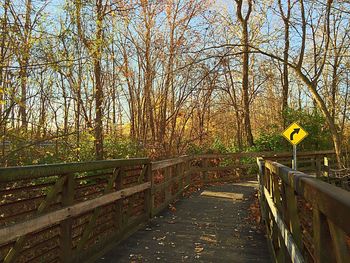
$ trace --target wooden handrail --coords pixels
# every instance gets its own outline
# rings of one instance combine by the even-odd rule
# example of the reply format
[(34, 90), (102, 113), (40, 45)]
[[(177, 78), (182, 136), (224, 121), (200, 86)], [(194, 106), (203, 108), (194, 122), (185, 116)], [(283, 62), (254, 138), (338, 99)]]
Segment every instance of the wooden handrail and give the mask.
[(0, 228), (0, 243), (5, 243), (13, 240), (19, 237), (39, 230), (58, 223), (68, 218), (78, 216), (82, 214), (92, 210), (98, 207), (106, 205), (121, 199), (143, 191), (150, 188), (151, 184), (149, 182), (121, 190), (113, 193), (107, 194), (97, 198), (72, 205), (56, 211), (47, 213), (44, 215), (10, 226), (4, 228)]
[(54, 164), (40, 165), (36, 165), (0, 168), (0, 182), (7, 182), (26, 179), (32, 179), (52, 176), (55, 175), (61, 176), (67, 174), (82, 172), (86, 172), (107, 169), (112, 169), (116, 167), (143, 165), (151, 162), (148, 158), (132, 158), (130, 159), (121, 159), (107, 160), (86, 162), (66, 163)]
[[(239, 158), (250, 157), (254, 158), (258, 157), (271, 158), (282, 158), (291, 157), (293, 153), (289, 152), (241, 152), (237, 153), (215, 154), (205, 154), (193, 155), (192, 157), (197, 159), (200, 158)], [(335, 155), (335, 154), (334, 150), (326, 150), (322, 151), (311, 151), (299, 152), (298, 155), (299, 157), (320, 156), (331, 155)]]
[[(346, 240), (350, 235), (350, 192), (324, 182), (309, 175), (295, 170), (275, 162), (258, 158), (259, 172), (259, 199), (264, 220), (266, 224), (272, 250), (277, 261), (279, 257), (282, 257), (281, 253), (285, 256), (287, 251), (292, 261), (300, 261), (300, 258), (291, 252), (286, 239), (276, 243), (277, 239), (286, 234), (290, 237), (293, 237), (287, 241), (294, 240), (292, 246), (296, 248), (304, 255), (308, 254), (318, 262), (347, 262), (346, 260), (350, 258), (350, 254)], [(306, 216), (300, 209), (310, 210), (313, 214), (313, 222), (309, 230), (310, 225), (305, 225), (304, 221), (299, 218)], [(310, 233), (314, 233), (310, 240), (314, 240), (311, 248), (309, 244), (303, 244), (306, 235), (310, 235)], [(274, 226), (278, 226), (280, 234), (276, 233)], [(332, 249), (328, 248), (331, 244)]]

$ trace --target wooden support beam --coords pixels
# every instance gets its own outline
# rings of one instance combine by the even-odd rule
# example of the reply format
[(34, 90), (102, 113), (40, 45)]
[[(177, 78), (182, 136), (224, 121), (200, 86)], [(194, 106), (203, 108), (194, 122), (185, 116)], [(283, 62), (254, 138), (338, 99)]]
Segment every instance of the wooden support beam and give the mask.
[[(66, 181), (67, 177), (61, 177), (50, 190), (46, 196), (44, 200), (39, 206), (37, 210), (36, 215), (40, 215), (44, 213), (47, 208), (51, 205), (51, 203), (57, 199), (57, 195), (62, 191), (63, 186)], [(17, 258), (22, 250), (27, 238), (26, 234), (31, 233), (29, 232), (23, 235), (19, 235), (12, 239), (11, 240), (18, 238), (14, 245), (10, 250), (6, 256), (4, 260), (4, 263), (8, 263), (15, 262)], [(0, 235), (0, 243), (6, 243), (2, 241), (1, 234)], [(0, 231), (3, 230), (10, 228), (9, 226), (8, 228), (2, 229)], [(12, 233), (11, 232), (7, 234), (10, 235), (14, 233)], [(25, 221), (24, 223), (25, 223), (29, 221)]]
[(145, 181), (150, 182), (151, 182), (151, 187), (145, 191), (144, 206), (145, 204), (145, 213), (148, 218), (151, 218), (152, 208), (152, 190), (153, 186), (152, 173), (152, 165), (151, 163), (146, 165), (145, 177)]
[[(67, 263), (70, 262), (72, 254), (72, 229), (73, 219), (71, 218), (67, 218), (69, 219), (63, 220), (60, 224), (60, 258), (61, 262)], [(66, 182), (63, 187), (62, 196), (62, 206), (68, 206), (73, 205), (74, 201), (74, 194), (75, 184), (74, 175), (66, 175)]]
[(39, 230), (44, 228), (58, 223), (62, 221), (71, 217), (75, 217), (82, 214), (92, 210), (100, 206), (106, 205), (120, 199), (134, 194), (140, 192), (144, 191), (150, 188), (151, 183), (149, 182), (135, 186), (118, 191), (104, 195), (100, 197), (86, 201), (61, 209), (46, 214), (30, 220), (0, 229), (0, 243), (5, 243), (13, 240), (17, 238)]
[[(114, 207), (115, 213), (115, 228), (116, 228), (118, 233), (120, 233), (122, 231), (123, 227), (123, 199), (118, 199), (120, 200), (116, 200), (116, 203)], [(120, 168), (114, 172), (117, 173), (117, 176), (115, 180), (115, 190), (118, 191), (122, 190), (123, 186), (124, 170), (123, 168)]]
[(270, 194), (266, 188), (264, 188), (264, 194), (270, 210), (273, 216), (273, 219), (276, 224), (283, 239), (285, 245), (289, 253), (292, 262), (295, 263), (300, 263), (304, 262), (304, 260), (301, 253), (294, 240), (292, 234), (291, 234), (283, 221), (283, 220), (273, 201), (273, 199)]
[(332, 251), (332, 247), (330, 246), (332, 242), (328, 225), (326, 216), (319, 211), (315, 206), (313, 212), (313, 232), (314, 254), (316, 263), (322, 263), (337, 262)]
[(348, 246), (347, 248), (346, 236), (343, 231), (330, 220), (328, 220), (329, 231), (330, 231), (333, 247), (333, 251), (335, 255), (336, 261), (336, 262), (341, 263), (345, 263), (349, 262), (350, 256), (350, 252)]
[[(80, 253), (80, 252), (84, 247), (89, 239), (93, 231), (93, 229), (100, 214), (101, 210), (101, 205), (100, 207), (96, 207), (93, 212), (93, 213), (89, 219), (89, 223), (88, 224), (85, 228), (83, 232), (82, 236), (78, 244), (77, 243), (76, 253)], [(110, 193), (113, 189), (115, 181), (119, 174), (119, 169), (115, 169), (114, 171), (108, 180), (107, 185), (104, 190), (104, 194)]]
[(287, 212), (288, 216), (289, 228), (298, 247), (301, 251), (303, 249), (302, 244), (302, 235), (300, 225), (301, 225), (298, 212), (297, 204), (297, 200), (293, 190), (290, 186), (285, 186), (286, 204)]

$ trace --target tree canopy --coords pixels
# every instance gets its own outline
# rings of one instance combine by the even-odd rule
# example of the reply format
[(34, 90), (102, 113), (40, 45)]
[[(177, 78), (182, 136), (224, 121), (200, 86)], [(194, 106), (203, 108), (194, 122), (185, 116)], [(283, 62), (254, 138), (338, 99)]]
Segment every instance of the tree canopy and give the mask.
[(299, 147), (306, 150), (335, 149), (340, 165), (349, 148), (349, 57), (350, 1), (288, 0), (253, 1), (249, 0), (135, 0), (131, 1), (91, 0), (5, 0), (0, 3), (0, 107), (1, 161), (3, 166), (55, 162), (128, 157), (148, 155), (155, 159), (196, 152), (271, 151), (291, 149), (280, 134), (291, 122), (298, 121), (310, 134)]

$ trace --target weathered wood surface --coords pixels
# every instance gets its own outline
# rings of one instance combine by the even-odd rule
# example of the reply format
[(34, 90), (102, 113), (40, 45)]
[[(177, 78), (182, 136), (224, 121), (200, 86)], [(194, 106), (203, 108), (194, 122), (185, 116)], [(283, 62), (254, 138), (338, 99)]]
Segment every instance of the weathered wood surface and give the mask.
[[(256, 175), (256, 167), (252, 162), (254, 156), (262, 155), (269, 159), (289, 163), (290, 153), (238, 153), (236, 154), (217, 154), (188, 156), (153, 162), (146, 158), (98, 161), (92, 162), (28, 166), (20, 167), (0, 168), (0, 261), (6, 258), (5, 262), (43, 261), (48, 262), (81, 262), (88, 258), (112, 241), (119, 240), (134, 231), (140, 223), (145, 223), (153, 216), (159, 213), (178, 197), (190, 186), (199, 186), (216, 182), (232, 182), (238, 179)], [(300, 153), (300, 164), (304, 163), (304, 169), (322, 170), (320, 159), (334, 155), (332, 151)], [(339, 233), (338, 228), (339, 222), (330, 217), (330, 232)], [(291, 192), (287, 187), (285, 192), (280, 192), (281, 197)], [(295, 227), (294, 217), (290, 215), (291, 222)], [(343, 251), (340, 246), (337, 251)]]
[(350, 256), (350, 192), (344, 190), (340, 188), (326, 183), (302, 172), (295, 171), (278, 163), (258, 158), (259, 170), (260, 192), (259, 194), (262, 211), (271, 247), (274, 257), (277, 262), (286, 262), (287, 259), (293, 262), (333, 262), (344, 263), (349, 262)]
[[(118, 245), (113, 246), (108, 253), (99, 257), (96, 261), (97, 263), (118, 262), (124, 263), (135, 262), (236, 262), (271, 262), (268, 251), (265, 237), (255, 223), (247, 219), (252, 198), (257, 186), (257, 182), (246, 182), (246, 183), (207, 187), (204, 191), (216, 193), (222, 192), (222, 197), (210, 197), (201, 195), (201, 191), (187, 198), (183, 198), (175, 204), (176, 211), (167, 210), (157, 216), (146, 226)], [(235, 195), (243, 195), (243, 198), (234, 199)]]
[(52, 212), (46, 214), (42, 216), (20, 223), (16, 224), (12, 226), (0, 229), (0, 243), (3, 243), (11, 241), (19, 237), (39, 230), (58, 223), (66, 219), (77, 216), (86, 212), (105, 205), (113, 202), (125, 197), (127, 197), (139, 192), (143, 191), (150, 188), (150, 182), (146, 183), (105, 195), (101, 197), (80, 203)]
[(0, 168), (0, 182), (12, 181), (16, 181), (26, 179), (30, 179), (53, 176), (59, 175), (61, 176), (67, 174), (100, 170), (107, 169), (113, 169), (116, 167), (122, 167), (140, 165), (150, 162), (148, 158), (134, 158), (130, 159), (122, 159), (110, 160), (96, 161), (86, 162), (68, 163), (56, 164), (40, 165), (36, 165), (17, 167)]

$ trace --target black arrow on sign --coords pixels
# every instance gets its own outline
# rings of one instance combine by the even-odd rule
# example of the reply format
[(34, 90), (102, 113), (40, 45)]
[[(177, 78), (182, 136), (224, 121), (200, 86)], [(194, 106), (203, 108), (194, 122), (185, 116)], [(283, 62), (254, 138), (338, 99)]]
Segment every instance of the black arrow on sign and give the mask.
[(298, 134), (300, 130), (300, 128), (295, 128), (294, 130), (290, 135), (290, 140), (293, 140), (294, 134)]

